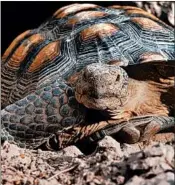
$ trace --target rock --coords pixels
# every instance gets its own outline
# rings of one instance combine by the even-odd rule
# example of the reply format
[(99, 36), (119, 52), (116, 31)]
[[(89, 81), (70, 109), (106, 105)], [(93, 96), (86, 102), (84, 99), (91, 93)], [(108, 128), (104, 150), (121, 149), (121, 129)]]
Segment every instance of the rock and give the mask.
[(20, 148), (13, 144), (11, 144), (6, 141), (5, 142), (1, 148), (1, 157), (3, 161), (3, 159), (10, 160), (11, 160), (11, 158), (16, 156), (20, 156)]
[[(68, 147), (59, 152), (43, 151), (38, 152), (26, 149), (21, 149), (14, 145), (8, 145), (8, 147), (2, 147), (2, 175), (3, 185), (11, 185), (17, 183), (37, 184), (44, 184), (48, 185), (53, 184), (77, 184), (81, 185), (88, 184), (98, 184), (113, 185), (117, 184), (128, 185), (161, 185), (168, 184), (166, 185), (174, 184), (174, 150), (173, 146), (166, 144), (159, 144), (146, 146), (140, 145), (124, 145), (133, 148), (132, 154), (123, 155), (119, 153), (126, 153), (124, 146), (121, 151), (120, 144), (110, 137), (106, 137), (99, 142), (99, 149), (92, 155), (84, 156), (77, 147), (73, 146)], [(135, 146), (138, 152), (133, 151)], [(12, 149), (17, 150), (14, 153)], [(135, 175), (139, 173), (139, 176)], [(8, 156), (9, 151), (10, 155)]]
[(83, 155), (83, 154), (77, 147), (72, 145), (72, 146), (67, 147), (62, 150), (61, 152), (64, 156), (77, 157), (81, 155)]
[(123, 145), (122, 143), (122, 150), (124, 154), (124, 156), (128, 156), (133, 153), (135, 153), (141, 150), (143, 148), (141, 147), (140, 146), (137, 142), (137, 144), (128, 144), (124, 143)]
[(161, 185), (174, 185), (175, 182), (174, 173), (170, 172), (166, 172), (168, 173), (164, 173), (156, 176), (156, 177), (149, 180), (145, 180), (145, 181), (144, 185), (158, 185), (156, 184)]
[(143, 185), (144, 181), (144, 179), (140, 177), (136, 176), (135, 176), (129, 180), (125, 185)]
[(121, 150), (120, 143), (116, 141), (116, 140), (109, 136), (105, 136), (105, 138), (104, 138), (100, 141), (98, 142), (99, 146), (100, 147), (104, 149), (106, 151), (114, 151), (116, 155), (117, 156), (121, 157), (123, 156), (123, 152)]
[(48, 180), (50, 181), (43, 179), (39, 179), (38, 181), (38, 185), (62, 185), (59, 183), (58, 182), (56, 179)]
[[(151, 148), (146, 148), (145, 150), (135, 153), (134, 153), (127, 159), (128, 167), (132, 170), (146, 170), (150, 169), (151, 170), (157, 168), (157, 173), (159, 170), (159, 173), (167, 170), (171, 170), (172, 169), (171, 165), (173, 165), (174, 153), (173, 149), (172, 147), (167, 145), (165, 146), (161, 144), (157, 144), (159, 145), (156, 145)], [(170, 154), (171, 152), (171, 156)], [(155, 171), (154, 172), (155, 174)]]

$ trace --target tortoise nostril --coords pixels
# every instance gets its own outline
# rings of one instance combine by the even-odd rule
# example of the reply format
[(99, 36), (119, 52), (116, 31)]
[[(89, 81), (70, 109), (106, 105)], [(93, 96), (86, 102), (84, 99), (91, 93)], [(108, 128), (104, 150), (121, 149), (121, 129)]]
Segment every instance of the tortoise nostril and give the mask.
[(117, 75), (116, 81), (119, 81), (120, 79), (120, 75)]

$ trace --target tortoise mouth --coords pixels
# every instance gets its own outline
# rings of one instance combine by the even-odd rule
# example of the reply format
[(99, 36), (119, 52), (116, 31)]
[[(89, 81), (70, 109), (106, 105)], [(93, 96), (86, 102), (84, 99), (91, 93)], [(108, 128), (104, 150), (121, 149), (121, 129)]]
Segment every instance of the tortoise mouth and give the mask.
[(81, 94), (76, 91), (75, 96), (78, 102), (82, 104), (86, 107), (90, 109), (98, 109), (96, 110), (100, 109), (100, 108), (96, 106), (96, 102), (95, 99), (86, 94)]
[(121, 98), (119, 97), (110, 97), (100, 98), (96, 98), (88, 94), (81, 94), (76, 91), (75, 94), (76, 99), (79, 103), (84, 105), (86, 107), (90, 109), (101, 110), (114, 110), (121, 107), (125, 104), (126, 101), (127, 103), (127, 96)]

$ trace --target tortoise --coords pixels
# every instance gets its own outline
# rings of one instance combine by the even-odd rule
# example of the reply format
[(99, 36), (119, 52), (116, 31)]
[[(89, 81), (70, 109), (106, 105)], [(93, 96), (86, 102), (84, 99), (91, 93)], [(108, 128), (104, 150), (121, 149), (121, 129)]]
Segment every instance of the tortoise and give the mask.
[[(123, 6), (116, 5), (108, 7), (104, 7), (93, 4), (71, 4), (57, 10), (52, 17), (47, 20), (37, 28), (32, 30), (28, 30), (16, 37), (5, 52), (2, 58), (1, 91), (1, 103), (2, 107), (1, 114), (1, 140), (7, 140), (17, 143), (20, 147), (36, 148), (43, 144), (48, 148), (57, 150), (84, 139), (88, 139), (93, 142), (106, 136), (118, 133), (123, 136), (124, 142), (129, 142), (133, 143), (141, 140), (145, 140), (159, 131), (174, 127), (174, 103), (173, 105), (175, 55), (174, 48), (174, 33), (173, 28), (167, 25), (156, 17), (137, 7)], [(95, 116), (91, 116), (92, 120), (87, 118), (89, 111), (95, 112)]]

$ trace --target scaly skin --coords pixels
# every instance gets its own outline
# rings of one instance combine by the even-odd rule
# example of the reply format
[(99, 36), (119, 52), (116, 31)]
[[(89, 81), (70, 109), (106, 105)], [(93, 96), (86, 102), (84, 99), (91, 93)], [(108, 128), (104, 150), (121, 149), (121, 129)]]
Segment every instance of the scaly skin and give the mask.
[[(126, 137), (122, 139), (126, 142), (133, 143), (149, 139), (153, 135), (164, 129), (172, 129), (175, 125), (174, 113), (175, 107), (174, 103), (175, 83), (175, 63), (168, 65), (168, 63), (158, 63), (155, 62), (151, 63), (147, 63), (135, 66), (122, 67), (102, 64), (92, 64), (86, 67), (82, 72), (77, 81), (75, 95), (78, 102), (84, 104), (88, 108), (92, 108), (101, 111), (108, 116), (108, 119), (113, 119), (113, 122), (117, 121), (121, 123), (128, 122), (127, 126), (123, 127), (120, 132)], [(134, 126), (136, 121), (137, 126)]]
[(69, 86), (66, 83), (60, 82), (60, 78), (56, 80), (51, 80), (45, 84), (44, 84), (37, 90), (33, 93), (18, 101), (13, 104), (8, 106), (1, 111), (1, 140), (11, 140), (17, 142), (20, 146), (32, 148), (36, 148), (43, 143), (53, 134), (59, 130), (61, 133), (64, 128), (68, 128), (74, 126), (81, 123), (84, 119), (85, 115), (85, 108), (76, 101), (74, 94), (74, 90)]

